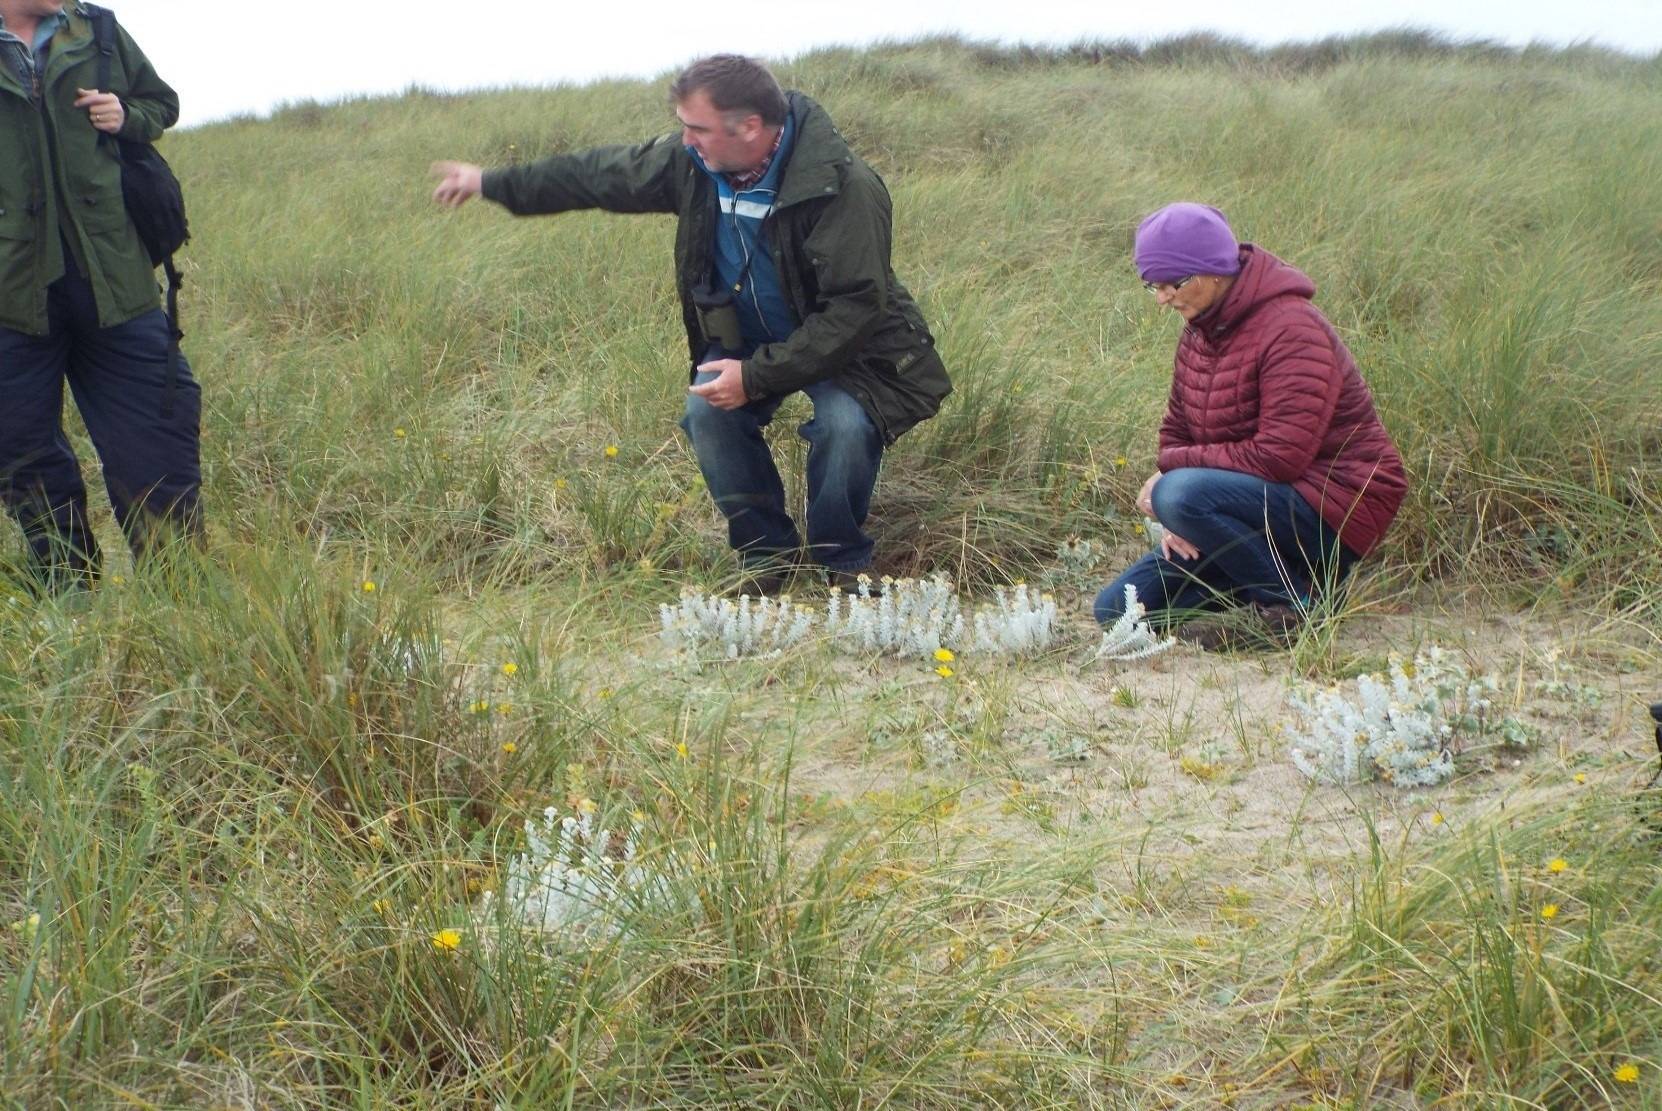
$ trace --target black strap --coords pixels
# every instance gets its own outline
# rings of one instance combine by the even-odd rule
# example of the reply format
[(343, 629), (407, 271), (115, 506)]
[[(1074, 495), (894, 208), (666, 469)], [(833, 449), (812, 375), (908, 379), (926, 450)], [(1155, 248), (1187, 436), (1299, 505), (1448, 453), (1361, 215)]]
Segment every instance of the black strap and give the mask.
[[(114, 15), (111, 10), (95, 8), (93, 21), (96, 44), (100, 55), (98, 64), (97, 91), (108, 93), (111, 80), (114, 45)], [(100, 142), (108, 137), (108, 133), (100, 132)]]
[(168, 281), (166, 300), (169, 337), (168, 363), (161, 417), (169, 420), (174, 414), (174, 404), (181, 357), (181, 341), (184, 335), (179, 325), (178, 293), (183, 284), (182, 276), (170, 255), (163, 263)]
[[(174, 416), (176, 386), (181, 356), (180, 342), (184, 335), (179, 326), (178, 293), (184, 282), (170, 255), (163, 263), (168, 281), (166, 297), (166, 313), (169, 335), (168, 361), (161, 414), (165, 420)], [(113, 58), (115, 52), (114, 13), (108, 9), (92, 7), (95, 40), (99, 54), (97, 82), (97, 92), (110, 92)], [(99, 142), (104, 143), (116, 139), (109, 133), (100, 131)]]

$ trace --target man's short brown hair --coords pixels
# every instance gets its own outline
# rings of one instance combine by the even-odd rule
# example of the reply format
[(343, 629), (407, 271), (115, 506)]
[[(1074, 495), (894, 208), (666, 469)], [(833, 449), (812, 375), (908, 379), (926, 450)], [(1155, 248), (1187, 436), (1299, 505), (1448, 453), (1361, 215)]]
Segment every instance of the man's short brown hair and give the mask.
[(757, 114), (767, 126), (783, 126), (788, 109), (785, 95), (774, 75), (759, 60), (736, 54), (718, 54), (695, 61), (685, 68), (669, 87), (672, 101), (680, 103), (696, 92), (703, 91), (715, 109), (724, 113)]

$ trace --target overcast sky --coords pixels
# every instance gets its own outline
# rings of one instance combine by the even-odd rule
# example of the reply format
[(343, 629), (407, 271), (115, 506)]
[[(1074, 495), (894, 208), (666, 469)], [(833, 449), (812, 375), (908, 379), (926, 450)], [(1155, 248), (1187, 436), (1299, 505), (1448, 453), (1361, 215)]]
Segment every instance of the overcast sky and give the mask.
[(703, 4), (640, 0), (563, 3), (505, 0), (475, 6), (435, 0), (323, 4), (261, 3), (256, 0), (106, 0), (180, 96), (186, 125), (246, 112), (263, 113), (286, 101), (401, 90), (414, 83), (446, 91), (496, 85), (580, 82), (607, 76), (651, 76), (707, 53), (734, 51), (778, 58), (829, 44), (857, 44), (950, 30), (986, 41), (1066, 43), (1083, 38), (1147, 40), (1199, 29), (1261, 42), (1316, 39), (1330, 34), (1409, 26), (1510, 43), (1591, 41), (1644, 54), (1662, 52), (1662, 0), (1173, 0), (1164, 4), (1115, 0), (883, 0)]

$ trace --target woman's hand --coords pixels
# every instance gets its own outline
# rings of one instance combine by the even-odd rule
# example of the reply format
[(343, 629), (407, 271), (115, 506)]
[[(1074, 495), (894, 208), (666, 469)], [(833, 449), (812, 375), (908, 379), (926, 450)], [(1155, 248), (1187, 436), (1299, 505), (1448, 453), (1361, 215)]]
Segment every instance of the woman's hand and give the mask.
[(1145, 481), (1136, 499), (1136, 506), (1145, 516), (1154, 517), (1154, 512), (1152, 504), (1152, 493), (1155, 486), (1162, 476), (1162, 472), (1158, 470)]
[(1162, 536), (1161, 543), (1162, 554), (1168, 561), (1180, 558), (1186, 561), (1194, 561), (1199, 559), (1201, 554), (1198, 548), (1190, 542), (1166, 529)]
[(87, 110), (90, 122), (96, 130), (109, 134), (118, 134), (125, 122), (126, 112), (117, 94), (77, 88), (77, 98), (73, 103), (73, 107)]

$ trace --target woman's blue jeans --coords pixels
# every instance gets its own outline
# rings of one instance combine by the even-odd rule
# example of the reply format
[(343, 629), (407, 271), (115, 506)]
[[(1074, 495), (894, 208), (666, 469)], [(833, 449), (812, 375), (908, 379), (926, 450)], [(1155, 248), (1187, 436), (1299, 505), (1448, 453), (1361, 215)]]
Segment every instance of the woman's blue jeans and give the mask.
[(1292, 485), (1270, 482), (1251, 474), (1207, 468), (1185, 468), (1168, 472), (1155, 485), (1152, 497), (1155, 514), (1161, 525), (1200, 549), (1198, 560), (1166, 559), (1156, 550), (1141, 558), (1098, 594), (1094, 610), (1096, 620), (1107, 625), (1124, 613), (1124, 587), (1131, 585), (1151, 615), (1165, 614), (1173, 621), (1195, 611), (1214, 610), (1245, 602), (1308, 606), (1316, 595), (1335, 589), (1357, 558)]
[[(728, 521), (729, 541), (748, 569), (767, 569), (794, 564), (801, 543), (797, 528), (786, 508), (783, 484), (762, 432), (783, 400), (783, 395), (754, 401), (734, 410), (722, 410), (689, 393), (681, 426), (687, 432), (712, 499)], [(836, 571), (858, 571), (872, 564), (873, 540), (863, 532), (884, 446), (876, 425), (854, 397), (831, 381), (822, 381), (803, 388), (815, 408), (813, 417), (799, 427), (799, 435), (808, 442), (806, 526), (809, 558)], [(713, 380), (714, 373), (699, 373), (697, 384)]]

